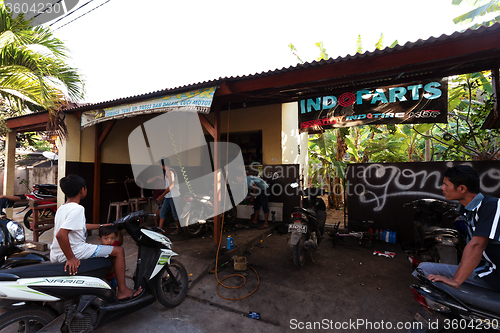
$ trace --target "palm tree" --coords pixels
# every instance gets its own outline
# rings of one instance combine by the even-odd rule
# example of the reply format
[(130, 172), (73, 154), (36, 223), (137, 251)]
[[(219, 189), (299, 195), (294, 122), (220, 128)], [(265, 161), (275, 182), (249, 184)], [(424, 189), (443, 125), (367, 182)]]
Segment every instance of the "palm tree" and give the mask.
[[(56, 115), (64, 104), (77, 101), (83, 98), (84, 84), (77, 70), (67, 65), (68, 51), (61, 40), (55, 38), (49, 28), (42, 26), (33, 27), (30, 22), (24, 19), (22, 14), (13, 19), (1, 0), (0, 5), (0, 104), (5, 105), (9, 116), (44, 110), (49, 110), (52, 119), (60, 119)], [(61, 133), (60, 123), (54, 129)]]

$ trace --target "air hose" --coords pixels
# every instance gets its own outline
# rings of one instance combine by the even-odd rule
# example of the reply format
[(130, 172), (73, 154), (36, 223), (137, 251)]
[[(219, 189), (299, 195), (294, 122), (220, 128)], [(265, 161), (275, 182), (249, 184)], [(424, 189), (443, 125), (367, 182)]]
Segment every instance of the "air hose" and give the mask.
[(173, 135), (170, 130), (170, 123), (167, 124), (168, 128), (168, 133), (169, 133), (172, 144), (179, 166), (185, 182), (188, 189), (191, 194), (194, 195), (192, 188), (186, 173), (185, 169), (179, 156), (177, 148), (175, 144), (175, 139), (174, 141)]
[[(219, 292), (219, 287), (220, 285), (228, 289), (238, 289), (244, 286), (247, 281), (245, 277), (241, 274), (232, 274), (225, 277), (221, 280), (219, 280), (218, 275), (218, 260), (222, 237), (219, 237), (219, 242), (216, 255), (215, 271), (215, 275), (218, 283), (216, 288), (218, 296), (226, 300), (235, 301), (244, 299), (250, 296), (255, 293), (258, 289), (260, 285), (260, 278), (256, 270), (252, 266), (248, 265), (255, 273), (257, 278), (257, 285), (255, 289), (250, 293), (244, 297), (236, 298), (227, 298), (222, 296)], [(240, 277), (244, 279), (241, 285), (233, 287), (223, 284), (222, 281), (234, 277)], [(226, 135), (227, 139), (227, 143), (229, 142), (229, 122), (230, 104), (228, 110), (227, 129), (227, 133)], [(221, 225), (220, 230), (221, 231), (223, 230), (224, 220), (225, 215), (226, 214), (222, 213)], [(225, 207), (227, 196), (227, 188), (224, 195), (224, 207)], [(226, 169), (224, 182), (227, 184), (228, 173)], [(226, 145), (226, 162), (228, 159), (228, 144)], [(214, 196), (214, 204), (215, 202), (215, 194)], [(214, 231), (215, 234), (215, 228)]]

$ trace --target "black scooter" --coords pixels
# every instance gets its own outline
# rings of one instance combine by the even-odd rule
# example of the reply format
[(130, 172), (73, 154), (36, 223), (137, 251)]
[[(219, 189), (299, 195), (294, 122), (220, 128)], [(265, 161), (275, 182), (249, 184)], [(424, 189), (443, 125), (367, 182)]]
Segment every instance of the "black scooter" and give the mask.
[(50, 260), (45, 256), (36, 252), (23, 249), (21, 245), (25, 243), (25, 235), (23, 227), (16, 222), (5, 217), (1, 217), (0, 220), (0, 269), (6, 268), (10, 268), (48, 261)]
[[(181, 225), (187, 225), (182, 229), (186, 235), (190, 237), (196, 237), (205, 233), (208, 227), (213, 229), (214, 223), (214, 207), (212, 201), (212, 196), (185, 195), (184, 199), (186, 203), (180, 216)], [(224, 225), (232, 224), (236, 221), (237, 211), (234, 201), (231, 195), (229, 197), (231, 204), (231, 208), (224, 213)]]
[(415, 284), (410, 287), (414, 298), (417, 302), (424, 306), (426, 310), (418, 312), (415, 317), (415, 323), (420, 323), (407, 332), (429, 332), (450, 331), (473, 332), (479, 329), (483, 329), (500, 330), (500, 292), (487, 289), (465, 283), (458, 288), (453, 287), (441, 282), (432, 282), (419, 273), (418, 278), (422, 284), (419, 285)]
[[(309, 188), (305, 190), (301, 190), (302, 207), (293, 207), (291, 214), (291, 222), (288, 227), (288, 232), (292, 234), (288, 242), (288, 246), (292, 251), (292, 256), (293, 262), (296, 266), (300, 267), (304, 265), (305, 261), (306, 252), (310, 252), (312, 261), (313, 261), (312, 252), (317, 249), (322, 240), (324, 232), (326, 219), (326, 206), (323, 200), (317, 197), (326, 194), (326, 191), (316, 188)], [(291, 188), (297, 188), (298, 184), (294, 183)]]
[(119, 229), (124, 227), (139, 247), (137, 263), (134, 279), (134, 289), (142, 285), (143, 291), (140, 295), (127, 300), (118, 300), (114, 292), (106, 282), (105, 278), (111, 263), (109, 259), (101, 258), (81, 260), (77, 275), (70, 276), (64, 272), (64, 263), (45, 263), (0, 270), (0, 306), (9, 310), (0, 317), (0, 330), (23, 332), (88, 332), (112, 320), (117, 319), (152, 304), (157, 300), (166, 307), (174, 307), (180, 304), (186, 296), (188, 285), (188, 276), (185, 268), (180, 262), (171, 258), (177, 254), (171, 250), (172, 244), (168, 238), (158, 232), (158, 227), (141, 227), (140, 222), (149, 215), (143, 211), (130, 214), (114, 222)]
[(441, 226), (443, 217), (453, 220), (458, 216), (456, 209), (456, 204), (434, 199), (420, 199), (404, 204), (404, 206), (410, 206), (415, 209), (413, 220), (414, 228), (415, 242), (405, 252), (411, 264), (416, 268), (422, 262), (431, 262), (451, 264), (456, 265), (459, 263), (465, 239), (456, 229)]

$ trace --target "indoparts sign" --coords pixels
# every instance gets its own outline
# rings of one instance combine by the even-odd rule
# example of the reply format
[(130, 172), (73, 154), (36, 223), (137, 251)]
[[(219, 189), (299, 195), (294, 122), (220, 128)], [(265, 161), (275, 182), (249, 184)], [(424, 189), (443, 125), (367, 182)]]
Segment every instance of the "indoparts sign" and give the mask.
[(127, 117), (133, 117), (139, 115), (155, 113), (162, 113), (172, 111), (178, 111), (195, 112), (208, 114), (210, 110), (216, 87), (211, 87), (177, 94), (167, 95), (160, 98), (153, 99), (130, 104), (124, 104), (112, 107), (102, 109), (83, 112), (81, 118), (81, 129), (94, 125), (98, 123), (113, 119), (119, 119)]
[(416, 82), (400, 85), (395, 85), (369, 89), (362, 89), (337, 95), (332, 95), (303, 99), (299, 101), (298, 116), (300, 130), (314, 132), (326, 129), (374, 124), (426, 123), (447, 123), (447, 80), (442, 78), (437, 80)]

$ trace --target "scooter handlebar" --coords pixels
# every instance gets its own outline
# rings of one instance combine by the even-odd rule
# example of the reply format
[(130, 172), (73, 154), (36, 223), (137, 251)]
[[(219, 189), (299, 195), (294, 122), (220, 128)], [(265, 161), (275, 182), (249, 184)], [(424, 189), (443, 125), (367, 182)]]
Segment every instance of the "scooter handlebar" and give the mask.
[(140, 219), (140, 218), (144, 218), (150, 215), (146, 212), (147, 211), (142, 210), (140, 211), (133, 212), (113, 222), (113, 225), (117, 226), (124, 223)]

